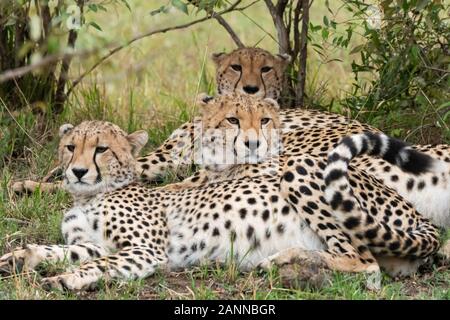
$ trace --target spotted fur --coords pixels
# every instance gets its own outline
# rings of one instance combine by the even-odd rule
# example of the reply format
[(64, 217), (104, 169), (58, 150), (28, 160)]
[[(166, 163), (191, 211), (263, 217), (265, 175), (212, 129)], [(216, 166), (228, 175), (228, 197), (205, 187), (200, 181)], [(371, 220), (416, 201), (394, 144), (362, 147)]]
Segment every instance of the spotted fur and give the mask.
[[(69, 191), (73, 190), (74, 204), (64, 215), (62, 228), (66, 245), (29, 245), (0, 257), (0, 270), (4, 273), (15, 272), (15, 267), (34, 268), (44, 261), (67, 261), (81, 263), (62, 274), (43, 279), (43, 285), (50, 288), (77, 290), (91, 288), (101, 279), (132, 279), (148, 277), (161, 267), (176, 269), (211, 261), (224, 262), (234, 258), (242, 269), (292, 262), (315, 261), (335, 270), (378, 273), (380, 257), (398, 260), (397, 265), (404, 266), (409, 260), (421, 260), (437, 250), (439, 246), (437, 229), (417, 214), (413, 207), (389, 188), (380, 192), (368, 192), (367, 188), (382, 190), (382, 185), (364, 172), (348, 172), (355, 197), (367, 212), (390, 206), (396, 212), (386, 220), (383, 212), (375, 211), (372, 224), (386, 224), (386, 234), (363, 233), (360, 237), (345, 232), (333, 216), (332, 209), (323, 196), (325, 185), (322, 173), (325, 163), (321, 156), (303, 155), (294, 157), (280, 156), (274, 172), (254, 173), (266, 165), (242, 164), (233, 170), (241, 170), (242, 178), (222, 181), (180, 190), (172, 190), (168, 187), (149, 189), (130, 182), (126, 185), (115, 184), (113, 177), (135, 176), (131, 150), (138, 151), (145, 139), (143, 133), (128, 135), (116, 131), (115, 141), (110, 140), (110, 124), (100, 122), (99, 131), (85, 130), (83, 123), (70, 132), (80, 132), (83, 139), (69, 139), (71, 133), (65, 133), (60, 143), (66, 170), (71, 170), (74, 160), (66, 160), (70, 154), (87, 146), (84, 150), (90, 154), (91, 161), (83, 163), (87, 167), (91, 167), (93, 151), (99, 147), (106, 148), (98, 159), (97, 164), (106, 182), (105, 188), (97, 188), (94, 195), (92, 185), (100, 183), (97, 179), (88, 179), (77, 188), (72, 187), (81, 180), (68, 178), (64, 186)], [(396, 225), (396, 232), (413, 233), (426, 224), (428, 231), (400, 246), (396, 237), (386, 238)], [(119, 153), (116, 158), (130, 161), (117, 161), (112, 151)], [(112, 144), (117, 142), (122, 147), (116, 148)], [(75, 149), (66, 147), (74, 142)], [(103, 138), (102, 131), (108, 134)]]

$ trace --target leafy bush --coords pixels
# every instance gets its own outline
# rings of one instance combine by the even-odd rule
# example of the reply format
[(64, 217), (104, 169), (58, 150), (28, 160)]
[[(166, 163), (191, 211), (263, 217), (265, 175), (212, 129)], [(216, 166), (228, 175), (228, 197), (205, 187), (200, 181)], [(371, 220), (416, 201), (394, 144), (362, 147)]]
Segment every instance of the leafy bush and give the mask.
[[(450, 50), (449, 46), (450, 32), (450, 19), (448, 15), (450, 5), (441, 1), (419, 0), (383, 0), (378, 8), (361, 1), (343, 0), (345, 7), (352, 12), (355, 20), (344, 23), (349, 37), (357, 31), (366, 39), (365, 44), (353, 48), (351, 52), (360, 54), (360, 62), (353, 61), (352, 65), (355, 81), (352, 90), (341, 103), (350, 109), (355, 117), (374, 124), (392, 135), (404, 137), (411, 137), (414, 142), (429, 143), (450, 142)], [(336, 39), (336, 45), (346, 47), (349, 41), (342, 37)], [(363, 76), (369, 72), (372, 76), (370, 81), (365, 81)], [(333, 32), (334, 28), (330, 25), (326, 32)]]

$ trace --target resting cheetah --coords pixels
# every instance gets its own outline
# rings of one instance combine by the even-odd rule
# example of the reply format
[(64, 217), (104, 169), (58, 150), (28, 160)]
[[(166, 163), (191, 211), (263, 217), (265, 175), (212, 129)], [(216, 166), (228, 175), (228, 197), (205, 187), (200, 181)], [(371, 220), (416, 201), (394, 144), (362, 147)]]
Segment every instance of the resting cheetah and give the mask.
[[(444, 181), (449, 177), (449, 166), (444, 162), (436, 160), (410, 149), (404, 143), (381, 134), (366, 133), (362, 135), (356, 135), (352, 138), (356, 140), (361, 139), (364, 143), (369, 137), (374, 145), (369, 156), (382, 156), (384, 160), (402, 170), (403, 174), (408, 173), (414, 176), (420, 175), (427, 171)], [(208, 168), (197, 172), (191, 177), (180, 183), (174, 184), (169, 187), (179, 190), (185, 188), (199, 187), (204, 184), (226, 180), (265, 175), (275, 175), (274, 171), (280, 162), (272, 158), (270, 164), (266, 163), (253, 166), (231, 165), (225, 170), (219, 171), (215, 168)], [(244, 101), (264, 109), (264, 105), (250, 98), (241, 98), (233, 104), (233, 96), (222, 96), (217, 98), (206, 97), (201, 103), (203, 108), (207, 108), (210, 114), (217, 115), (213, 117), (202, 117), (202, 126), (203, 130), (214, 129), (221, 131), (224, 135), (229, 127), (228, 120), (223, 114), (232, 117), (233, 121), (237, 127), (240, 119), (234, 118), (235, 114), (229, 109), (236, 110), (240, 109), (246, 110), (238, 104)], [(378, 208), (374, 204), (370, 214), (382, 218), (384, 222), (388, 222), (393, 214), (394, 208), (388, 205), (386, 209)], [(312, 217), (308, 217), (308, 223), (314, 231), (320, 232), (317, 228), (317, 223), (311, 222)], [(343, 140), (342, 144), (333, 153), (341, 152), (350, 138)], [(402, 227), (402, 220), (392, 220), (396, 227)], [(403, 214), (397, 208), (394, 217)], [(353, 217), (348, 221), (352, 222), (362, 220)], [(432, 163), (436, 165), (431, 171), (429, 167)], [(377, 198), (377, 204), (383, 204), (381, 199)], [(363, 149), (358, 154), (362, 154), (368, 150)], [(308, 192), (308, 188), (302, 187), (304, 192)], [(368, 231), (372, 234), (377, 228)], [(381, 184), (374, 179), (372, 183)], [(370, 224), (366, 222), (365, 231)], [(329, 138), (334, 139), (332, 132)], [(251, 130), (258, 130), (257, 126)], [(225, 142), (223, 148), (228, 147)], [(369, 191), (373, 189), (369, 184)], [(395, 201), (390, 204), (395, 206)], [(320, 172), (317, 177), (321, 178)], [(368, 216), (369, 222), (372, 217)], [(264, 138), (264, 134), (259, 136)], [(273, 126), (278, 129), (281, 127)], [(383, 217), (383, 211), (386, 216)]]
[[(63, 215), (62, 230), (66, 245), (30, 245), (0, 257), (0, 271), (11, 272), (16, 267), (33, 268), (43, 261), (56, 261), (66, 259), (80, 262), (80, 266), (58, 276), (42, 279), (45, 287), (75, 290), (90, 288), (101, 278), (131, 279), (149, 276), (159, 267), (178, 268), (198, 264), (204, 261), (227, 261), (231, 258), (236, 259), (242, 269), (290, 261), (316, 261), (336, 270), (378, 272), (379, 268), (375, 255), (380, 262), (383, 257), (397, 258), (400, 266), (408, 264), (410, 260), (420, 260), (434, 253), (439, 246), (437, 229), (426, 220), (418, 215), (409, 203), (365, 173), (350, 169), (348, 177), (354, 195), (366, 213), (366, 222), (356, 234), (344, 232), (323, 195), (326, 190), (321, 171), (326, 168), (323, 159), (316, 156), (304, 155), (293, 158), (280, 156), (279, 173), (218, 182), (187, 189), (174, 191), (167, 187), (150, 189), (131, 183), (137, 176), (133, 157), (147, 141), (147, 134), (141, 131), (128, 135), (110, 122), (88, 121), (76, 127), (64, 124), (60, 131), (59, 161), (66, 175), (62, 185), (74, 196), (74, 206)], [(394, 214), (383, 219), (388, 209), (396, 210)]]
[[(353, 166), (370, 174), (386, 185), (394, 189), (402, 196), (413, 204), (424, 216), (429, 218), (437, 225), (444, 227), (450, 226), (450, 159), (445, 156), (445, 151), (450, 150), (449, 146), (442, 145), (434, 147), (423, 146), (414, 148), (427, 152), (435, 158), (441, 160), (442, 171), (424, 172), (420, 174), (405, 171), (381, 158), (376, 160), (373, 156), (363, 155), (357, 158), (352, 162)], [(298, 128), (294, 130), (286, 130), (280, 122), (279, 117), (271, 111), (271, 117), (275, 119), (273, 128), (281, 130), (281, 135), (284, 155), (292, 157), (306, 155), (314, 155), (326, 159), (328, 153), (338, 142), (344, 136), (349, 133), (356, 133), (364, 132), (367, 128), (362, 125), (353, 124), (345, 129), (341, 125), (324, 128)], [(198, 121), (204, 130), (215, 129), (227, 130), (230, 126), (224, 115), (231, 108), (235, 111), (241, 108), (243, 109), (258, 105), (260, 100), (249, 97), (241, 98), (236, 95), (224, 95), (213, 98), (205, 96), (198, 101), (202, 109), (208, 109), (211, 117), (202, 117)], [(174, 187), (202, 184), (225, 179), (239, 178), (245, 175), (259, 175), (265, 172), (269, 172), (275, 160), (270, 158), (271, 166), (260, 164), (247, 171), (246, 167), (220, 166), (213, 169), (211, 165), (205, 170), (201, 170), (179, 184), (175, 184)], [(138, 158), (140, 169), (145, 171), (145, 162), (142, 166), (143, 158)], [(190, 137), (195, 142), (198, 131)], [(239, 126), (239, 119), (234, 119), (236, 122), (235, 126)], [(166, 156), (176, 159), (177, 155)], [(279, 148), (270, 152), (275, 153)], [(197, 159), (195, 163), (201, 163)]]

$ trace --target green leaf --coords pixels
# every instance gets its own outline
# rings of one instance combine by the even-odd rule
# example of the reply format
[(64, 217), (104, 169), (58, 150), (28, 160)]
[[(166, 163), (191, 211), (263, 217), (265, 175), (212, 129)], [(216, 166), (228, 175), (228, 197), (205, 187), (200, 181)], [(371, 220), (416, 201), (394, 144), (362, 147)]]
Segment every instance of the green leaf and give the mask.
[(365, 45), (363, 44), (359, 45), (358, 45), (353, 48), (350, 52), (350, 54), (354, 54), (359, 52), (363, 49)]
[(329, 30), (327, 29), (322, 29), (322, 37), (324, 40), (328, 39), (329, 34)]
[(150, 15), (154, 16), (155, 15), (162, 13), (166, 13), (168, 12), (168, 8), (164, 5), (159, 8), (150, 12)]
[(431, 0), (419, 0), (417, 4), (416, 5), (416, 10), (420, 11), (426, 7), (430, 1)]
[(402, 3), (402, 8), (404, 12), (408, 12), (409, 8), (410, 10), (410, 5), (408, 1), (407, 0), (403, 0)]
[(310, 30), (313, 32), (315, 32), (321, 30), (322, 26), (320, 25), (313, 25), (310, 21), (309, 26)]
[(96, 12), (98, 11), (98, 8), (96, 4), (89, 4), (88, 7), (91, 11)]
[(127, 0), (121, 0), (122, 3), (127, 7), (130, 12), (131, 12), (131, 8)]
[(11, 17), (9, 17), (5, 25), (4, 24), (5, 28), (7, 26), (11, 26), (16, 24), (16, 19)]
[(333, 15), (334, 14), (330, 7), (329, 2), (329, 0), (326, 0), (325, 3), (325, 5), (328, 11)]
[(53, 36), (49, 36), (48, 40), (47, 41), (47, 49), (49, 53), (57, 53), (59, 49), (60, 46), (58, 41), (57, 37)]
[(100, 31), (103, 31), (101, 27), (96, 23), (92, 21), (88, 23), (90, 24), (88, 25), (90, 25), (96, 29)]
[(186, 4), (180, 0), (171, 0), (171, 3), (174, 7), (183, 12), (186, 14), (188, 14), (188, 9)]
[(325, 16), (324, 15), (323, 20), (324, 24), (327, 26), (329, 26), (329, 21), (327, 17)]
[(101, 11), (107, 12), (107, 8), (104, 6), (100, 4), (97, 4), (98, 9), (103, 10)]

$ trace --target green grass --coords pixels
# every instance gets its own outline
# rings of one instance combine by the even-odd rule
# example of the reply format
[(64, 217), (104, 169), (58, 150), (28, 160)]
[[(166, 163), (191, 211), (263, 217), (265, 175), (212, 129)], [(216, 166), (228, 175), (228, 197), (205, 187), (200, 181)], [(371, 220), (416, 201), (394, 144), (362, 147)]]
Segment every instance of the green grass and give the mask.
[[(97, 291), (77, 293), (46, 292), (40, 288), (39, 281), (42, 276), (50, 276), (63, 271), (66, 264), (49, 264), (39, 269), (39, 273), (19, 274), (0, 281), (0, 299), (389, 299), (450, 299), (450, 270), (448, 266), (430, 270), (420, 275), (404, 279), (392, 279), (387, 276), (383, 277), (381, 290), (377, 292), (366, 289), (366, 276), (359, 274), (348, 274), (333, 272), (321, 287), (297, 286), (294, 281), (286, 283), (277, 271), (239, 273), (235, 264), (230, 263), (223, 266), (200, 266), (181, 272), (167, 273), (159, 271), (148, 279), (130, 282), (99, 283)], [(3, 252), (26, 243), (62, 243), (59, 227), (63, 211), (70, 203), (70, 199), (64, 191), (53, 194), (41, 193), (39, 190), (30, 195), (20, 197), (10, 193), (5, 187), (11, 175), (8, 173), (2, 185), (0, 207), (0, 246)]]
[[(123, 50), (107, 61), (81, 83), (70, 98), (63, 114), (56, 117), (44, 112), (51, 108), (45, 105), (30, 106), (20, 113), (10, 112), (15, 109), (0, 101), (0, 252), (4, 253), (17, 246), (27, 243), (63, 243), (59, 228), (62, 213), (71, 203), (70, 197), (62, 191), (52, 195), (38, 192), (20, 197), (9, 192), (8, 186), (12, 179), (25, 178), (40, 179), (54, 166), (57, 156), (57, 132), (60, 125), (67, 122), (75, 124), (87, 119), (102, 119), (114, 122), (126, 130), (146, 129), (149, 133), (150, 140), (146, 151), (155, 148), (176, 128), (195, 114), (193, 103), (198, 92), (213, 92), (214, 69), (208, 57), (214, 52), (234, 49), (232, 41), (215, 21), (210, 21), (193, 28), (144, 39)], [(384, 277), (381, 292), (366, 290), (364, 276), (333, 273), (330, 281), (320, 288), (290, 288), (284, 284), (276, 270), (271, 273), (238, 273), (232, 264), (222, 267), (204, 266), (183, 272), (167, 274), (160, 272), (148, 279), (126, 283), (100, 283), (97, 291), (72, 294), (43, 291), (39, 285), (40, 274), (34, 273), (13, 276), (0, 282), (0, 299), (274, 299), (450, 299), (450, 273), (449, 269), (435, 270), (414, 278), (397, 280)], [(95, 20), (102, 28), (103, 33), (91, 28), (90, 33), (81, 35), (78, 44), (79, 49), (92, 47), (102, 41), (123, 41), (148, 30), (183, 22), (191, 19), (179, 12), (152, 17), (148, 13), (167, 1), (151, 1), (138, 0), (130, 2), (133, 8), (131, 12), (120, 7), (107, 13), (88, 13), (87, 21)], [(309, 51), (307, 93), (324, 105), (344, 94), (352, 81), (350, 63), (355, 57), (349, 55), (349, 50), (330, 50), (330, 58), (340, 58), (343, 62), (324, 64), (313, 50)], [(255, 26), (255, 20), (269, 33), (274, 33), (271, 21), (261, 2), (244, 15), (238, 12), (225, 16), (247, 46), (256, 44), (273, 52), (277, 51), (277, 45), (266, 33)], [(96, 58), (75, 60), (72, 68), (74, 77), (94, 63)], [(313, 23), (319, 23), (326, 12), (322, 2), (317, 1), (311, 14)], [(49, 265), (43, 268), (44, 273), (53, 274), (62, 267)], [(349, 48), (359, 44), (360, 39), (355, 38)], [(343, 13), (338, 18), (343, 20), (348, 17)], [(43, 112), (35, 112), (38, 106)], [(168, 182), (175, 180), (169, 176)]]

